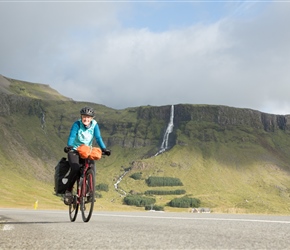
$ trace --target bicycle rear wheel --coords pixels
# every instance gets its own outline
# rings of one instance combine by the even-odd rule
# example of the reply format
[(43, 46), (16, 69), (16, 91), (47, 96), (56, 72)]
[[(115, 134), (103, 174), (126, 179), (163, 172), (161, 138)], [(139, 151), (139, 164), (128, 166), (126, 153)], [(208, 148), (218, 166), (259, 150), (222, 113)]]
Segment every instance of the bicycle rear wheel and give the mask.
[(72, 192), (73, 196), (73, 200), (72, 204), (69, 205), (69, 213), (70, 221), (73, 222), (76, 220), (79, 207), (79, 204), (77, 198), (78, 183), (79, 185), (78, 181), (76, 181), (73, 187)]
[(84, 190), (82, 192), (83, 195), (81, 199), (81, 206), (82, 218), (84, 222), (88, 222), (90, 219), (93, 211), (95, 198), (95, 174), (93, 170), (91, 169), (89, 169), (86, 174), (85, 186), (84, 184), (83, 186)]

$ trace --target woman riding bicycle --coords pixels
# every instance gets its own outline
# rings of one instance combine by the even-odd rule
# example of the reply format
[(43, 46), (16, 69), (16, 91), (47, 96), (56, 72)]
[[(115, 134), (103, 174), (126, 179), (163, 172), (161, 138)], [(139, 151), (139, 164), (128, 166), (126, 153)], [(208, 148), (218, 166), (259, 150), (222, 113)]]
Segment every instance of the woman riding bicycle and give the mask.
[(64, 196), (64, 202), (66, 205), (70, 205), (73, 199), (72, 193), (71, 193), (74, 182), (76, 181), (80, 172), (80, 159), (79, 155), (76, 150), (80, 145), (84, 144), (88, 146), (92, 146), (93, 140), (95, 138), (97, 143), (105, 155), (110, 156), (111, 151), (107, 149), (102, 139), (99, 127), (97, 123), (94, 119), (94, 114), (95, 114), (93, 109), (89, 107), (85, 107), (80, 110), (81, 118), (73, 123), (72, 128), (71, 126), (70, 134), (68, 138), (67, 146), (64, 150), (68, 152), (68, 159), (71, 169), (69, 176), (69, 184)]

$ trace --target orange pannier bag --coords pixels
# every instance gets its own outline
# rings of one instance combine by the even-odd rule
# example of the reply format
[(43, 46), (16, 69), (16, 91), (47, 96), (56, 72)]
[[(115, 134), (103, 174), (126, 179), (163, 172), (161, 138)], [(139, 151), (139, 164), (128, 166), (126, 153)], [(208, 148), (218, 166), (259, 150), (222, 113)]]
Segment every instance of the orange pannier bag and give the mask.
[(97, 160), (101, 159), (102, 155), (102, 152), (100, 148), (88, 146), (83, 144), (77, 148), (77, 150), (79, 153), (80, 157), (84, 159)]

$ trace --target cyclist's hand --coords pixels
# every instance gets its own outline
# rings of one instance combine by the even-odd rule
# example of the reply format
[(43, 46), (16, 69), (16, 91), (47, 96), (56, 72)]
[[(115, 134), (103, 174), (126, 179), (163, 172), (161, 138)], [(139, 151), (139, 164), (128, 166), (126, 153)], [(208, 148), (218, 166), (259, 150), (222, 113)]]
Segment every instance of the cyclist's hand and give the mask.
[(72, 146), (67, 146), (65, 147), (64, 148), (64, 152), (66, 153), (70, 152), (73, 148)]
[(105, 155), (110, 156), (111, 154), (111, 150), (106, 149), (102, 149), (103, 155)]

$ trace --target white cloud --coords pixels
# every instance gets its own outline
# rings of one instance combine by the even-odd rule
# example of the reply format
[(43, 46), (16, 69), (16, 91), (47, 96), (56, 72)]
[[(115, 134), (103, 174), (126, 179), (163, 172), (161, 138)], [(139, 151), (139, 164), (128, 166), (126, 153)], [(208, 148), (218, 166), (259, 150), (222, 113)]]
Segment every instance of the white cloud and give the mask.
[(181, 103), (216, 104), (257, 109), (265, 112), (276, 113), (290, 113), (290, 102), (288, 96), (290, 89), (289, 80), (290, 52), (289, 48), (290, 34), (286, 25), (290, 20), (290, 4), (274, 3), (262, 13), (249, 19), (235, 18), (238, 12), (248, 10), (252, 5), (240, 5), (235, 14), (210, 24), (197, 23), (185, 28), (173, 29), (161, 32), (152, 32), (149, 28), (135, 29), (124, 27), (118, 21), (119, 11), (127, 7), (127, 4), (67, 4), (11, 5), (0, 3), (0, 28), (1, 32), (0, 51), (0, 73), (9, 77), (19, 77), (23, 80), (48, 84), (63, 94), (77, 100), (95, 102), (115, 108), (144, 105), (165, 105)]

